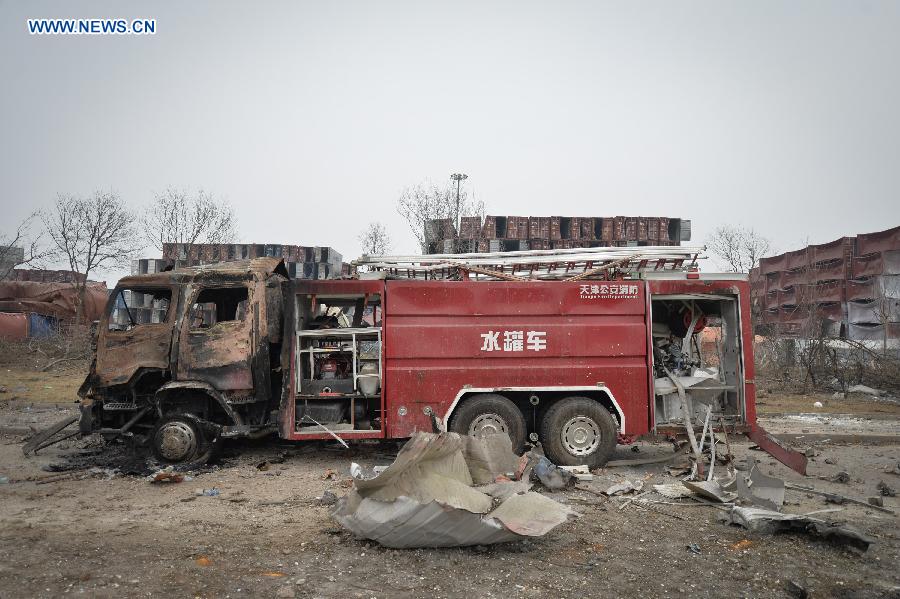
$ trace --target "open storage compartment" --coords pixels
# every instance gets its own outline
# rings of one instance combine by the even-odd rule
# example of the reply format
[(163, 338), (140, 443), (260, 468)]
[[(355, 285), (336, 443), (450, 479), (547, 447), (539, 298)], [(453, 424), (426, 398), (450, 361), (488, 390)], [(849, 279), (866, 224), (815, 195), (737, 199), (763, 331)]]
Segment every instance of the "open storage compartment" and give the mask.
[(377, 433), (383, 429), (383, 411), (381, 384), (383, 369), (382, 334), (381, 322), (382, 314), (380, 294), (354, 295), (297, 295), (297, 325), (295, 339), (295, 408), (294, 433), (351, 432)]
[(651, 297), (654, 389), (654, 426), (683, 425), (686, 413), (697, 426), (702, 426), (711, 408), (710, 424), (739, 424), (745, 421), (745, 402), (743, 380), (743, 368), (738, 299), (736, 295), (656, 295)]

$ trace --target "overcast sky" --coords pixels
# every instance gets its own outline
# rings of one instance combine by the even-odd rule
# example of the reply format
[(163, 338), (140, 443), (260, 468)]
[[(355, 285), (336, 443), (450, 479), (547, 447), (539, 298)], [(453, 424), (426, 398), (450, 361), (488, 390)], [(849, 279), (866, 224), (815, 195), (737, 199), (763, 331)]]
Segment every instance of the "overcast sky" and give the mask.
[[(692, 218), (695, 242), (723, 223), (752, 226), (783, 250), (898, 225), (900, 171), (900, 1), (595, 2), (142, 2), (0, 2), (0, 229), (7, 230), (31, 211), (49, 206), (59, 192), (87, 194), (96, 189), (115, 190), (137, 208), (168, 186), (205, 189), (235, 205), (242, 242), (335, 246), (348, 259), (361, 253), (356, 235), (371, 220), (383, 221), (392, 233), (396, 252), (414, 252), (414, 239), (394, 208), (401, 188), (425, 179), (446, 180), (452, 172), (468, 173), (468, 188), (487, 203), (488, 214), (606, 216), (622, 214)], [(25, 19), (37, 17), (156, 18), (155, 36), (31, 36)]]

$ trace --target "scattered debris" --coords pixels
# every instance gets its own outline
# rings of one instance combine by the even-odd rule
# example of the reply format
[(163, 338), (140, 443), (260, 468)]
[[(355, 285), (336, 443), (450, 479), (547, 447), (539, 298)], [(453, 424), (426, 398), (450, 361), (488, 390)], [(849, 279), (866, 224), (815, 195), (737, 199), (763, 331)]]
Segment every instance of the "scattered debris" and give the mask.
[(636, 492), (640, 492), (643, 488), (643, 480), (627, 481), (610, 486), (603, 492), (608, 496), (622, 495)]
[[(354, 487), (347, 496), (339, 499), (332, 513), (335, 520), (355, 534), (393, 548), (483, 545), (544, 535), (574, 514), (569, 508), (545, 496), (529, 491), (521, 492), (528, 480), (496, 482), (497, 478), (515, 470), (518, 459), (511, 451), (511, 443), (507, 435), (493, 435), (477, 438), (447, 432), (435, 433), (418, 432), (404, 445), (393, 464), (373, 479), (354, 479)], [(506, 484), (514, 486), (517, 492), (510, 494), (504, 492)]]
[(544, 486), (551, 490), (560, 490), (569, 486), (573, 486), (577, 480), (575, 475), (557, 466), (544, 456), (540, 456), (535, 465), (533, 472)]
[(10, 482), (8, 476), (0, 476), (0, 484), (7, 484)]
[(798, 491), (820, 495), (824, 497), (827, 502), (839, 505), (848, 502), (872, 508), (885, 513), (894, 514), (895, 512), (887, 508), (875, 506), (870, 504), (864, 500), (841, 495), (839, 494), (820, 491), (811, 487), (793, 484), (794, 483), (785, 483), (786, 488)]
[(730, 503), (738, 498), (738, 494), (733, 492), (727, 491), (715, 480), (707, 481), (683, 481), (682, 484), (688, 489), (701, 496), (720, 503)]
[(739, 551), (747, 549), (754, 543), (748, 539), (743, 539), (729, 546), (731, 550)]
[(784, 503), (785, 489), (785, 484), (783, 480), (763, 474), (754, 463), (747, 476), (742, 472), (738, 472), (735, 478), (735, 489), (739, 498), (746, 503), (780, 512)]
[(699, 545), (695, 543), (691, 543), (686, 546), (687, 549), (693, 554), (697, 555), (701, 555), (701, 550)]
[(895, 497), (896, 493), (895, 489), (886, 484), (884, 481), (880, 481), (877, 485), (876, 489), (877, 488), (882, 496), (891, 497)]
[(202, 566), (204, 567), (212, 565), (212, 560), (206, 556), (201, 555), (196, 558), (195, 562), (198, 566)]
[(326, 489), (321, 496), (316, 499), (319, 505), (327, 506), (328, 505), (333, 505), (337, 503), (338, 499), (337, 495), (330, 491)]
[(849, 527), (836, 526), (825, 521), (804, 515), (786, 514), (774, 511), (757, 508), (734, 506), (729, 513), (730, 522), (741, 526), (752, 532), (771, 534), (786, 531), (804, 532), (824, 538), (845, 546), (864, 552), (876, 541)]
[(574, 475), (577, 481), (591, 481), (594, 477), (587, 465), (579, 465), (577, 466), (559, 466), (559, 468), (568, 472)]
[(328, 468), (330, 469), (326, 469), (322, 476), (322, 480), (335, 480), (338, 478), (338, 474), (335, 470)]
[(840, 471), (828, 479), (832, 482), (844, 484), (848, 483), (850, 480), (850, 474), (844, 471)]
[(150, 483), (180, 483), (184, 481), (186, 477), (183, 473), (174, 471), (173, 466), (168, 466), (147, 477)]
[(78, 421), (79, 416), (69, 416), (53, 424), (32, 436), (23, 445), (22, 450), (24, 455), (33, 454), (43, 448), (79, 434), (78, 430), (71, 432), (63, 430)]
[(859, 393), (872, 396), (878, 397), (882, 395), (883, 391), (872, 388), (861, 384), (850, 386), (847, 390), (848, 393)]
[(693, 496), (693, 492), (680, 482), (679, 483), (665, 484), (659, 484), (653, 485), (653, 490), (664, 497), (671, 499), (677, 499)]
[(809, 599), (811, 595), (807, 589), (798, 583), (794, 581), (789, 580), (786, 584), (786, 590), (790, 595), (796, 599)]
[(220, 490), (214, 487), (209, 489), (198, 489), (194, 492), (196, 496), (200, 496), (215, 497), (220, 495)]

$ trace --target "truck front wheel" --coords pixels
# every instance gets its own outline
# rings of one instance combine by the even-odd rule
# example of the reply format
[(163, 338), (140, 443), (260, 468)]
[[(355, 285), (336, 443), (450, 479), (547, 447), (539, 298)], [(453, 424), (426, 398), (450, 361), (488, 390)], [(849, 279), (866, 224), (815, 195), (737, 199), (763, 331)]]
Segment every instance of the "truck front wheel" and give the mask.
[(218, 445), (215, 435), (206, 429), (198, 418), (190, 414), (175, 414), (166, 417), (157, 424), (152, 435), (152, 447), (154, 455), (162, 462), (174, 464), (194, 463), (203, 464), (212, 458)]
[(596, 401), (583, 397), (571, 397), (557, 401), (548, 408), (541, 421), (541, 438), (546, 453), (552, 462), (559, 465), (579, 465), (586, 464), (591, 467), (601, 466), (607, 462), (615, 450), (617, 439), (617, 428), (616, 423), (609, 411)]
[(477, 437), (495, 433), (506, 433), (512, 442), (512, 449), (518, 456), (524, 449), (526, 426), (524, 416), (514, 403), (505, 397), (497, 394), (481, 394), (466, 399), (458, 409), (451, 420), (450, 431), (465, 435), (469, 435)]

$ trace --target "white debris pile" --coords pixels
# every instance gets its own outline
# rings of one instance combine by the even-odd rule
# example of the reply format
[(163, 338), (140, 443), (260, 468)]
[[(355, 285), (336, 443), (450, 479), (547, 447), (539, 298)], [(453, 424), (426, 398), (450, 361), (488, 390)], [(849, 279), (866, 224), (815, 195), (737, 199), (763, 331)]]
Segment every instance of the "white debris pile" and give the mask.
[(415, 434), (402, 448), (393, 464), (373, 477), (354, 476), (354, 487), (348, 495), (338, 501), (332, 513), (333, 519), (355, 534), (393, 548), (467, 546), (513, 541), (544, 535), (576, 514), (569, 508), (543, 495), (530, 491), (531, 484), (526, 480), (513, 480), (518, 461), (505, 434), (477, 438), (446, 432), (437, 434), (420, 432)]

